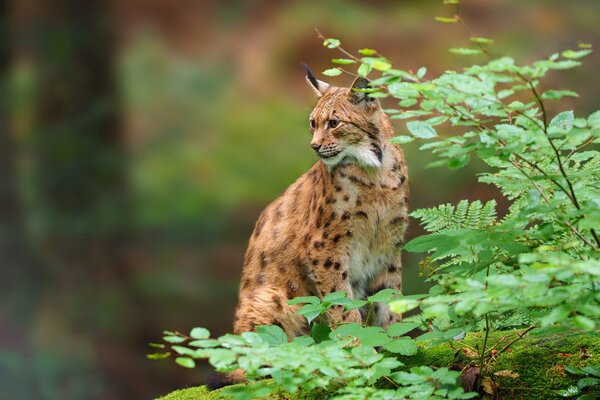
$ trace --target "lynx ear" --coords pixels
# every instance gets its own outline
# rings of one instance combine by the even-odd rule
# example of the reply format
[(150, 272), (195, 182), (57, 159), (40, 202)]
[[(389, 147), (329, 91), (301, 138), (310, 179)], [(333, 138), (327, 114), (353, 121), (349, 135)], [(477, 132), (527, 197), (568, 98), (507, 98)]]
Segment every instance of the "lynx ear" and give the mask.
[(302, 65), (306, 72), (306, 81), (316, 94), (319, 97), (323, 96), (330, 87), (330, 85), (326, 83), (315, 78), (311, 70), (307, 65), (303, 63)]
[(369, 80), (363, 77), (358, 76), (355, 80), (352, 85), (350, 89), (350, 94), (352, 98), (356, 103), (369, 102), (375, 100), (367, 94), (359, 91), (355, 91), (354, 89), (367, 89), (371, 88)]

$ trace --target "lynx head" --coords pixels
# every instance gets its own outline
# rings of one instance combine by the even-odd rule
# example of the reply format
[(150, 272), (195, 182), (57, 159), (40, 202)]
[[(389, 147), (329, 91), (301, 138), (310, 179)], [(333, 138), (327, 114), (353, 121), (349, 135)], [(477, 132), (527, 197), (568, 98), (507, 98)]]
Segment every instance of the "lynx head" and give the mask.
[(310, 129), (312, 133), (311, 147), (315, 150), (327, 167), (332, 168), (341, 163), (355, 163), (364, 167), (380, 167), (382, 163), (384, 138), (382, 131), (387, 131), (391, 129), (391, 125), (377, 100), (355, 89), (365, 89), (369, 87), (369, 81), (361, 76), (356, 79), (350, 88), (335, 87), (316, 79), (306, 65), (305, 67), (307, 74), (306, 79), (309, 85), (319, 97), (318, 101), (309, 118)]

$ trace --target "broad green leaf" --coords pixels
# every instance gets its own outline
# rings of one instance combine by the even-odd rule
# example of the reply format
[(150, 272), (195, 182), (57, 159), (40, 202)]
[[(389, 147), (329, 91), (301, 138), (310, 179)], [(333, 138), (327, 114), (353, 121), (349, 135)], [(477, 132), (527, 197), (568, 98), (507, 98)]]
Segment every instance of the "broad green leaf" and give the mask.
[(563, 97), (579, 97), (579, 96), (576, 92), (568, 90), (549, 90), (543, 93), (542, 92), (541, 99), (556, 100), (560, 99)]
[(319, 316), (324, 310), (323, 306), (320, 304), (306, 304), (296, 311), (296, 314), (301, 315), (302, 315), (306, 318), (308, 323), (312, 322), (315, 318)]
[(414, 340), (407, 337), (402, 337), (392, 341), (384, 346), (384, 349), (388, 351), (406, 356), (410, 356), (417, 353), (417, 346)]
[(325, 340), (329, 340), (329, 336), (331, 332), (331, 330), (328, 325), (316, 323), (312, 325), (311, 330), (311, 336), (317, 344)]
[(595, 329), (596, 325), (596, 323), (592, 320), (591, 319), (581, 315), (577, 315), (573, 320), (573, 323), (576, 327), (585, 331), (591, 331)]
[(337, 76), (342, 74), (342, 70), (339, 68), (330, 68), (332, 69), (328, 69), (322, 72), (324, 74), (322, 75), (331, 76)]
[(365, 77), (371, 72), (372, 68), (372, 66), (371, 65), (366, 63), (362, 63), (358, 69), (357, 74), (360, 76)]
[(404, 335), (409, 332), (418, 327), (422, 325), (419, 323), (398, 322), (393, 324), (392, 324), (387, 328), (388, 335), (393, 336), (400, 336)]
[(419, 307), (419, 301), (412, 299), (403, 298), (392, 301), (389, 305), (391, 311), (398, 314), (402, 314), (415, 308)]
[(375, 302), (381, 302), (386, 303), (390, 301), (398, 292), (394, 289), (388, 288), (389, 289), (384, 289), (371, 296), (367, 296), (367, 300), (372, 303)]
[(588, 117), (588, 123), (591, 128), (600, 128), (600, 111), (597, 111), (593, 113)]
[(390, 139), (390, 142), (394, 144), (403, 144), (408, 143), (413, 141), (415, 139), (411, 136), (410, 136), (400, 135), (402, 136), (397, 136), (393, 138)]
[(569, 130), (573, 127), (574, 117), (573, 111), (565, 111), (558, 114), (550, 121), (549, 126), (552, 127), (556, 127), (564, 129)]
[(288, 299), (287, 304), (292, 305), (294, 305), (302, 303), (314, 304), (318, 304), (322, 301), (316, 296), (300, 296), (302, 297), (297, 297), (289, 300)]
[(256, 331), (269, 345), (277, 346), (288, 342), (288, 337), (281, 327), (274, 325), (265, 325), (257, 327)]
[(186, 368), (190, 368), (190, 369), (195, 367), (195, 362), (192, 358), (186, 357), (177, 357), (175, 360), (176, 363), (181, 366)]
[(407, 128), (413, 136), (423, 139), (428, 139), (432, 138), (437, 137), (437, 133), (433, 127), (422, 121), (411, 121), (406, 123)]
[(207, 329), (200, 327), (196, 327), (191, 330), (190, 334), (191, 338), (196, 339), (204, 339), (209, 338), (210, 334), (210, 333)]
[(468, 154), (462, 154), (451, 158), (448, 162), (448, 167), (451, 169), (457, 169), (461, 168), (465, 166), (469, 163), (470, 159), (470, 155)]
[(167, 336), (163, 337), (163, 340), (169, 343), (181, 343), (187, 340), (185, 339), (187, 338), (175, 335), (169, 335), (171, 336)]

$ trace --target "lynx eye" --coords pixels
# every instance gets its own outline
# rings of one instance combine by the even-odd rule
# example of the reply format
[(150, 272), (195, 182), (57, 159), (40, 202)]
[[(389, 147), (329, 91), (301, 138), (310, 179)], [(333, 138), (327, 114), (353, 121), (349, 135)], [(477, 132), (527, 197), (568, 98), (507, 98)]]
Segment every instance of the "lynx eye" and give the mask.
[(315, 129), (316, 124), (314, 119), (311, 118), (310, 121), (310, 125), (311, 129)]
[(335, 119), (330, 119), (328, 123), (329, 128), (336, 128), (339, 124), (339, 120)]

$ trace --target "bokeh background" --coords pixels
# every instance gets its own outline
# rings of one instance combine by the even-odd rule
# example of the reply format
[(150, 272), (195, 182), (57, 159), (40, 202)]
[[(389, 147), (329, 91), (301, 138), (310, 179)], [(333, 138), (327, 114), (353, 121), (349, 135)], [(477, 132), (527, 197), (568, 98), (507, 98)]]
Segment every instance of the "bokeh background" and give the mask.
[[(0, 399), (146, 399), (202, 382), (208, 369), (185, 370), (168, 361), (146, 360), (147, 343), (159, 339), (163, 329), (186, 331), (194, 326), (206, 326), (217, 336), (230, 330), (245, 245), (260, 210), (317, 160), (309, 146), (308, 115), (315, 100), (305, 81), (299, 62), (306, 62), (317, 72), (330, 67), (329, 59), (339, 55), (322, 47), (313, 28), (340, 39), (348, 50), (373, 47), (389, 57), (399, 69), (413, 70), (427, 65), (428, 76), (484, 59), (450, 55), (447, 48), (465, 44), (465, 36), (458, 26), (436, 23), (432, 17), (453, 13), (441, 0), (368, 1), (10, 0), (0, 4), (1, 57), (0, 158)], [(475, 34), (495, 38), (494, 53), (512, 55), (520, 62), (529, 62), (584, 42), (600, 47), (600, 2), (593, 0), (463, 0), (462, 14)], [(411, 208), (466, 199), (498, 198), (493, 188), (477, 184), (475, 175), (483, 166), (475, 164), (461, 170), (425, 169), (432, 158), (412, 144), (406, 146), (412, 190)], [(545, 88), (574, 88), (582, 97), (561, 103), (584, 113), (600, 108), (599, 53), (595, 53), (575, 72), (552, 74)], [(427, 291), (415, 256), (405, 256), (406, 293)], [(329, 80), (338, 85), (349, 85), (352, 78), (341, 76)], [(411, 237), (421, 232), (413, 221)], [(397, 133), (404, 133), (404, 123), (397, 123)], [(501, 211), (507, 202), (499, 198)]]

